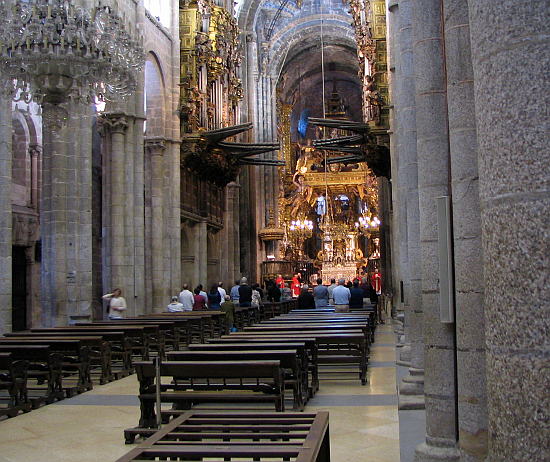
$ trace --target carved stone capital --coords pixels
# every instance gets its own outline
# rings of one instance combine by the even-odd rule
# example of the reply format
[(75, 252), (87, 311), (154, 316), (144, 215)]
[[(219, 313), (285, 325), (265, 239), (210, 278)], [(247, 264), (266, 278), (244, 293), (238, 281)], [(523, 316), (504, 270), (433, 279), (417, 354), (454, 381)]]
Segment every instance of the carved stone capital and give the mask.
[(144, 141), (144, 148), (151, 156), (158, 155), (162, 156), (166, 148), (166, 139), (159, 137), (155, 137), (153, 138), (146, 138)]
[(30, 144), (28, 150), (31, 157), (39, 157), (42, 153), (42, 146), (38, 144)]
[(126, 115), (121, 113), (104, 113), (97, 121), (101, 120), (102, 129), (103, 129), (105, 134), (106, 129), (107, 130), (112, 133), (124, 134), (128, 127), (128, 119)]
[(43, 103), (42, 108), (42, 117), (43, 123), (46, 129), (53, 132), (59, 132), (64, 126), (65, 128), (68, 118), (68, 114), (67, 110), (63, 107), (57, 104)]

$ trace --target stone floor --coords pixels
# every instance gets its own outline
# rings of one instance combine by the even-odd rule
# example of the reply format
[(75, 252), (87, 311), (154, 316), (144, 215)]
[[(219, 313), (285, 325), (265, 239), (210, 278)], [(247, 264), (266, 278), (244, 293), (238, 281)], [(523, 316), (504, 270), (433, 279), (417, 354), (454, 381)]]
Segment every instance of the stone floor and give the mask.
[[(39, 462), (112, 462), (132, 448), (123, 444), (123, 429), (137, 425), (139, 411), (139, 404), (137, 398), (137, 382), (134, 375), (103, 386), (97, 386), (92, 391), (34, 411), (0, 423), (0, 462), (34, 461)], [(391, 326), (383, 325), (377, 330), (376, 341), (371, 350), (368, 384), (362, 387), (355, 372), (351, 374), (344, 368), (337, 374), (326, 375), (321, 381), (320, 390), (316, 397), (308, 403), (306, 411), (325, 410), (330, 411), (330, 426), (332, 462), (400, 462), (399, 425), (396, 391), (395, 338)]]

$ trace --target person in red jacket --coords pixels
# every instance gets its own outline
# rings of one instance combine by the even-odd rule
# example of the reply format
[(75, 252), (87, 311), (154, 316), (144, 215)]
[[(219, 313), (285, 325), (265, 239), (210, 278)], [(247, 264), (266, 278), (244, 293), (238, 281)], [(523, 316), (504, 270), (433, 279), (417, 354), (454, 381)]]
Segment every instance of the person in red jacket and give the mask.
[(297, 274), (295, 274), (292, 279), (291, 288), (292, 292), (292, 296), (296, 298), (300, 295), (301, 289), (301, 285)]

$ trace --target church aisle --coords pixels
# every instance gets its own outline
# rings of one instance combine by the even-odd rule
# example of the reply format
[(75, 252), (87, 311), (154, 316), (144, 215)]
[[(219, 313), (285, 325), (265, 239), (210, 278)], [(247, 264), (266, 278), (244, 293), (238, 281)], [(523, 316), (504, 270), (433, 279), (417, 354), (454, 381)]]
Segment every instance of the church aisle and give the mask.
[[(391, 325), (386, 324), (378, 327), (376, 332), (375, 341), (371, 348), (368, 373), (368, 382), (366, 386), (360, 386), (355, 374), (343, 373), (335, 380), (321, 380), (319, 393), (308, 404), (306, 411), (316, 411), (325, 410), (330, 412), (331, 462), (399, 462), (399, 428), (396, 389), (395, 344), (395, 336)], [(343, 377), (350, 377), (345, 381)]]
[[(132, 448), (124, 444), (123, 429), (136, 425), (139, 415), (137, 380), (134, 375), (109, 384), (96, 387), (91, 391), (0, 423), (0, 462), (38, 461), (43, 462), (112, 462)], [(399, 429), (396, 392), (395, 339), (391, 325), (382, 325), (376, 331), (376, 341), (371, 350), (367, 386), (360, 386), (355, 369), (352, 374), (345, 368), (335, 377), (321, 380), (319, 394), (307, 404), (306, 411), (326, 410), (330, 412), (331, 462), (399, 462)]]

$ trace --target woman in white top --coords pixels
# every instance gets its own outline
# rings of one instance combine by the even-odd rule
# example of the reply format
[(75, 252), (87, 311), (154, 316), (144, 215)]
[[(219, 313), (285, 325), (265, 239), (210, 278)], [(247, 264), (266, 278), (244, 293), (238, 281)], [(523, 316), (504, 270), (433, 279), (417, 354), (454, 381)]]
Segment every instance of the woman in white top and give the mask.
[(121, 289), (117, 288), (111, 293), (106, 294), (101, 298), (109, 300), (109, 313), (108, 317), (112, 320), (117, 319), (123, 319), (122, 312), (127, 309), (126, 301), (122, 295)]

